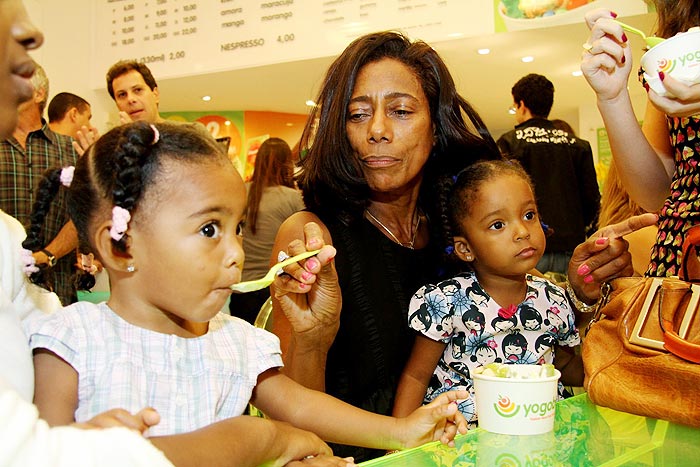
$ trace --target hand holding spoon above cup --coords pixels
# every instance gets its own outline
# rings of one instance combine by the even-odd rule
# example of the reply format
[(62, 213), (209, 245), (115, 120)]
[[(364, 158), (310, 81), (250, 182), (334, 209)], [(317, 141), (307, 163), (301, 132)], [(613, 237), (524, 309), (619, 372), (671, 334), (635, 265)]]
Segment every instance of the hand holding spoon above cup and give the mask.
[(242, 282), (234, 284), (229, 288), (236, 292), (245, 293), (260, 290), (272, 284), (277, 274), (286, 266), (315, 255), (320, 252), (320, 249), (305, 252), (286, 259), (272, 266), (266, 275), (262, 278), (255, 280)]
[(626, 31), (640, 35), (645, 42), (649, 48), (651, 48), (657, 45), (666, 39), (658, 37), (652, 36), (648, 36), (642, 31), (629, 25), (617, 20), (611, 20), (618, 24)]

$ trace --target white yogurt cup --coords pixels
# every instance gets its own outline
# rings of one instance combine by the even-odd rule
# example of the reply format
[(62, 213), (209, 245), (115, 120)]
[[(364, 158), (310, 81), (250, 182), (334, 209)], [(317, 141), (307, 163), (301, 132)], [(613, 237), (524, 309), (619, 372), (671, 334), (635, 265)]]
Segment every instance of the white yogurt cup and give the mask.
[(700, 83), (700, 28), (696, 27), (668, 39), (653, 47), (644, 54), (641, 59), (641, 64), (644, 71), (644, 78), (651, 88), (659, 95), (669, 97), (674, 97), (670, 92), (666, 90), (659, 76), (659, 72), (689, 84)]
[[(553, 376), (540, 377), (514, 378), (472, 374), (475, 390), (475, 400), (479, 426), (489, 432), (516, 435), (533, 435), (546, 433), (553, 430), (555, 414), (555, 408), (558, 396), (557, 386), (561, 373), (555, 369)], [(533, 368), (539, 365), (515, 365), (508, 365), (509, 370), (529, 375), (533, 375)]]

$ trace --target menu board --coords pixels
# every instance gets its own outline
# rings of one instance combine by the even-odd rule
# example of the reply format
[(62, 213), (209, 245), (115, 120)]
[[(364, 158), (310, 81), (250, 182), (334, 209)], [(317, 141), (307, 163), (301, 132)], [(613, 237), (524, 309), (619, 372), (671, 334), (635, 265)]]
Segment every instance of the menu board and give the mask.
[(431, 43), (460, 37), (494, 33), (494, 5), (482, 0), (182, 0), (101, 0), (91, 2), (93, 21), (93, 75), (90, 80), (95, 88), (104, 87), (104, 74), (111, 65), (120, 59), (135, 59), (146, 63), (158, 79), (177, 77), (328, 56), (340, 53), (352, 39), (369, 32), (384, 30), (399, 30), (414, 38), (419, 38)]

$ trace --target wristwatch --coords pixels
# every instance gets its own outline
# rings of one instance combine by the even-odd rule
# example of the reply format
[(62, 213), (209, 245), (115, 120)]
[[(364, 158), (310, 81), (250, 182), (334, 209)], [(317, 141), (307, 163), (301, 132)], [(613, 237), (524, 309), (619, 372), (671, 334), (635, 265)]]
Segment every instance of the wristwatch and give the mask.
[(46, 249), (39, 250), (46, 255), (48, 260), (48, 266), (51, 267), (55, 266), (57, 262), (57, 258), (51, 252)]

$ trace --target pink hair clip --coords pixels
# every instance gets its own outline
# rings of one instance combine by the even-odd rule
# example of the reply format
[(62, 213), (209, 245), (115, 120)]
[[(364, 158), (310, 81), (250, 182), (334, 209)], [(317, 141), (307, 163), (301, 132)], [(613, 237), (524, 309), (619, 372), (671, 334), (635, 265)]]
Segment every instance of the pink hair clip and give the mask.
[(125, 234), (128, 228), (128, 223), (131, 218), (129, 211), (123, 208), (118, 206), (114, 206), (112, 210), (112, 226), (110, 229), (110, 236), (116, 241), (121, 240)]
[(75, 168), (74, 166), (67, 166), (69, 167), (64, 167), (61, 171), (60, 176), (60, 180), (61, 184), (69, 188), (71, 184), (73, 179)]
[(152, 142), (152, 145), (154, 145), (159, 141), (160, 135), (159, 131), (155, 125), (154, 124), (150, 124), (150, 126), (152, 129), (154, 133), (154, 138)]
[(81, 253), (79, 256), (80, 260), (78, 264), (79, 268), (84, 271), (91, 275), (95, 275), (97, 273), (98, 269), (97, 265), (94, 264), (94, 256), (92, 252), (86, 255)]
[(39, 269), (36, 265), (36, 261), (31, 251), (27, 249), (20, 249), (20, 256), (22, 263), (23, 267), (23, 271), (28, 278), (32, 274), (39, 271)]

